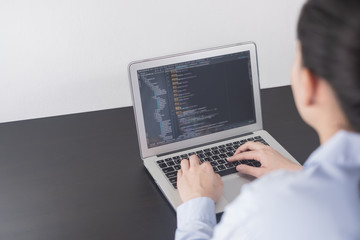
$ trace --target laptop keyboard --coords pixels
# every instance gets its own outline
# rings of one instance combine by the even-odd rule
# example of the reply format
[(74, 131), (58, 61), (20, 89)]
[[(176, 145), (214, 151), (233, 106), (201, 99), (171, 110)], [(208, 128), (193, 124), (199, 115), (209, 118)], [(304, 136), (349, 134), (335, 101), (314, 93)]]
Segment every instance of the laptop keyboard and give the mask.
[(175, 189), (177, 189), (177, 171), (181, 168), (180, 163), (182, 159), (188, 159), (192, 155), (196, 154), (199, 158), (201, 162), (209, 161), (212, 166), (215, 172), (221, 176), (225, 176), (236, 172), (236, 166), (239, 165), (244, 164), (255, 167), (261, 167), (261, 162), (254, 160), (244, 160), (233, 162), (228, 162), (226, 158), (233, 156), (237, 148), (248, 141), (260, 142), (266, 145), (270, 145), (259, 136), (255, 136), (250, 138), (209, 148), (205, 148), (205, 149), (194, 152), (190, 152), (169, 158), (162, 159), (157, 161), (158, 166), (160, 167), (168, 179)]

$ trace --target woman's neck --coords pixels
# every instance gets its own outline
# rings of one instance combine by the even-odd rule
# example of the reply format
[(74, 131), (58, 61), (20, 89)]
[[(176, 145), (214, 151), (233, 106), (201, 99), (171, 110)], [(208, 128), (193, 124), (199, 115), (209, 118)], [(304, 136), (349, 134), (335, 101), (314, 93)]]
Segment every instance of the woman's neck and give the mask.
[(338, 124), (331, 126), (330, 126), (327, 124), (324, 125), (320, 128), (322, 129), (317, 130), (319, 136), (320, 144), (323, 144), (334, 136), (338, 131), (343, 130), (347, 131), (351, 131), (351, 128), (346, 124)]

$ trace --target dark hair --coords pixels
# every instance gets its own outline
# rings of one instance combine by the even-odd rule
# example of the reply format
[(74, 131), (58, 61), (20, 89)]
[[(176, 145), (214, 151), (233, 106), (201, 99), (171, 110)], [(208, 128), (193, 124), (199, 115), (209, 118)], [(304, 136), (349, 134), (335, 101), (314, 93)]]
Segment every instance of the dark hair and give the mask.
[(300, 16), (297, 30), (298, 38), (301, 44), (301, 49), (303, 61), (303, 65), (317, 76), (324, 78), (330, 85), (334, 91), (350, 124), (355, 131), (360, 132), (360, 0), (308, 0), (303, 7)]

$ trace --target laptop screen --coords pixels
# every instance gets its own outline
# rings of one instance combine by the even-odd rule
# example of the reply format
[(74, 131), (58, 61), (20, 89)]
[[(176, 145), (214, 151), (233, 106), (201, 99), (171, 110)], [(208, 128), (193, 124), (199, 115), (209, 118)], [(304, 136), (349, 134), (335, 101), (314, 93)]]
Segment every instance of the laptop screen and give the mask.
[(185, 62), (139, 70), (137, 72), (145, 126), (146, 137), (148, 148), (152, 148), (192, 138), (223, 131), (255, 123), (256, 121), (251, 72), (250, 51), (246, 51)]

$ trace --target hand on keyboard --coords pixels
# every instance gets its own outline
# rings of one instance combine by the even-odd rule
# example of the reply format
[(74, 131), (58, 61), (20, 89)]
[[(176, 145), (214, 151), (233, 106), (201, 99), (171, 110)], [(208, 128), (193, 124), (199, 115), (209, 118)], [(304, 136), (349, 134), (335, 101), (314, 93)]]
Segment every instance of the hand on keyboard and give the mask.
[(209, 162), (206, 162), (201, 164), (200, 160), (196, 155), (192, 155), (189, 160), (185, 159), (181, 161), (181, 168), (177, 174), (177, 185), (181, 199), (184, 202), (194, 198), (201, 197), (207, 197), (211, 198), (215, 202), (219, 199), (222, 193), (223, 185), (220, 175), (215, 173), (212, 167)]
[(254, 176), (255, 177), (260, 177), (272, 171), (280, 169), (293, 170), (298, 170), (302, 169), (302, 166), (295, 163), (286, 158), (269, 146), (260, 143), (254, 142), (247, 142), (238, 148), (235, 152), (233, 156), (226, 159), (230, 162), (239, 161), (247, 159), (253, 159), (258, 161), (261, 163), (261, 167), (254, 167), (243, 164), (236, 167), (236, 170), (242, 173)]

